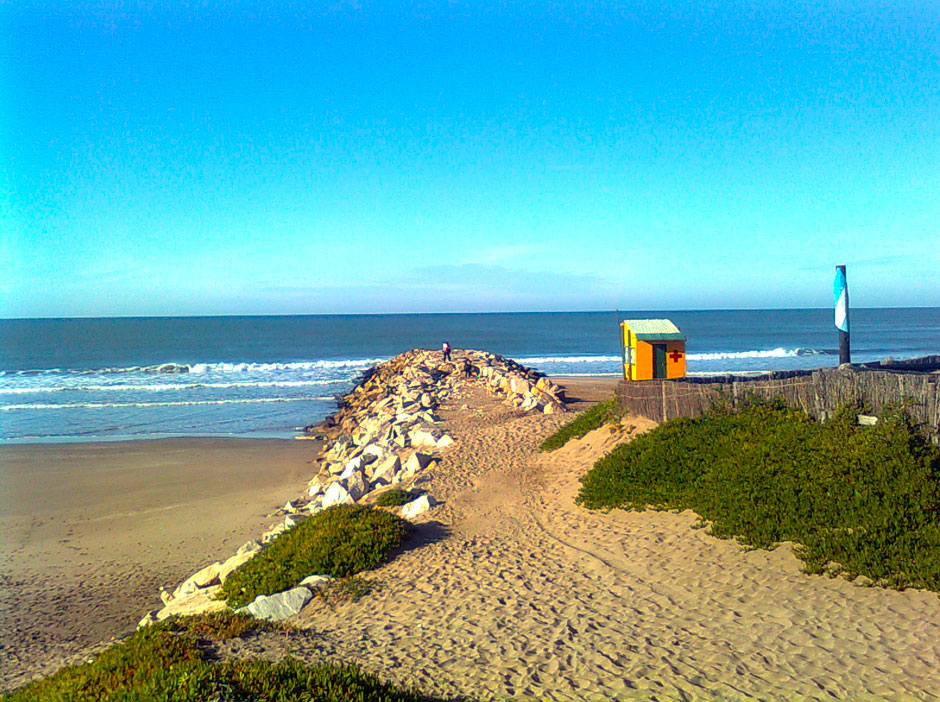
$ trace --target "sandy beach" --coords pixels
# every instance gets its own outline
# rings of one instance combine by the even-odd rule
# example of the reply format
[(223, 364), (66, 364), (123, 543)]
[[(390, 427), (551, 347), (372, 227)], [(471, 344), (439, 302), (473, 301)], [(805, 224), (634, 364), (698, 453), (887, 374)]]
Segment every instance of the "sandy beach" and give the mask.
[[(788, 544), (773, 551), (749, 551), (693, 527), (694, 513), (587, 511), (574, 504), (579, 476), (611, 447), (652, 426), (649, 421), (630, 417), (615, 431), (606, 426), (548, 456), (537, 451), (538, 443), (571, 415), (522, 415), (474, 388), (455, 397), (439, 411), (444, 427), (456, 440), (425, 487), (441, 503), (427, 514), (412, 544), (387, 565), (369, 574), (379, 588), (359, 601), (330, 606), (315, 601), (298, 616), (299, 633), (258, 636), (224, 645), (223, 655), (353, 661), (381, 678), (447, 697), (480, 699), (775, 700), (935, 700), (940, 690), (940, 600), (935, 593), (858, 587), (844, 580), (804, 575)], [(9, 447), (1, 454), (9, 504), (3, 512), (12, 572), (4, 574), (4, 687), (84, 655), (98, 642), (128, 630), (156, 600), (156, 587), (172, 584), (213, 559), (227, 555), (274, 520), (264, 516), (302, 489), (314, 447), (305, 442), (170, 441), (92, 446)], [(562, 379), (575, 410), (610, 396), (616, 378)]]
[(149, 441), (7, 446), (0, 448), (0, 527), (3, 569), (0, 589), (0, 690), (12, 687), (61, 667), (63, 663), (83, 660), (105, 641), (133, 630), (143, 613), (160, 604), (158, 588), (173, 586), (199, 566), (229, 553), (268, 526), (267, 514), (294, 495), (309, 473), (307, 462), (316, 450), (312, 442), (223, 439), (167, 439)]

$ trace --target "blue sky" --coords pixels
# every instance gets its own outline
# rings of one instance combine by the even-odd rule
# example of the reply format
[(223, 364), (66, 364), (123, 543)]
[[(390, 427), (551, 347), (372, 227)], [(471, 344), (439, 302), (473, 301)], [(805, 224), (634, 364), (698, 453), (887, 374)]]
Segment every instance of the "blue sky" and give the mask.
[(935, 2), (337, 3), (13, 3), (0, 5), (0, 218), (0, 317), (47, 316), (731, 308), (830, 306), (834, 265), (845, 263), (854, 306), (940, 305), (940, 4)]

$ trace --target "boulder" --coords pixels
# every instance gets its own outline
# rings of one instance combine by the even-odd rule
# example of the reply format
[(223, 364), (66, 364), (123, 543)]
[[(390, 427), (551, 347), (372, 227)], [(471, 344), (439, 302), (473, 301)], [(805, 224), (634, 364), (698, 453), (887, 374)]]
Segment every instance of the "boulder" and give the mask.
[(455, 442), (453, 438), (446, 434), (443, 434), (438, 440), (436, 446), (437, 449), (444, 449), (452, 446)]
[(510, 380), (510, 390), (514, 393), (523, 395), (527, 395), (532, 392), (532, 388), (528, 381), (515, 377)]
[(219, 568), (219, 579), (220, 583), (224, 583), (228, 576), (239, 567), (250, 560), (261, 550), (259, 544), (256, 550), (239, 553), (231, 557), (222, 563)]
[(299, 585), (305, 587), (312, 589), (319, 589), (329, 585), (334, 579), (332, 576), (321, 574), (315, 574), (307, 577), (302, 580)]
[(235, 611), (239, 613), (243, 613), (269, 621), (283, 621), (297, 614), (312, 599), (312, 592), (306, 587), (296, 587), (270, 596), (260, 595), (250, 604)]
[(351, 504), (355, 501), (343, 485), (339, 482), (334, 482), (326, 490), (322, 504), (324, 508), (340, 504)]
[(339, 474), (339, 478), (342, 480), (349, 478), (353, 473), (361, 470), (364, 465), (363, 457), (361, 455), (352, 459), (345, 464), (343, 471)]
[(173, 599), (189, 596), (198, 590), (220, 583), (219, 575), (221, 563), (216, 562), (198, 571), (184, 581), (173, 591)]
[(214, 598), (220, 588), (219, 584), (195, 592), (187, 596), (173, 599), (154, 615), (157, 621), (161, 621), (173, 616), (190, 616), (210, 612), (223, 611), (227, 606), (225, 602)]
[(262, 544), (268, 544), (274, 540), (288, 529), (282, 523), (278, 523), (262, 535)]
[(401, 469), (401, 459), (396, 455), (390, 455), (381, 463), (376, 466), (373, 471), (372, 484), (380, 483), (388, 485), (393, 483), (395, 478)]
[(307, 518), (308, 515), (302, 514), (297, 513), (297, 514), (288, 515), (283, 522), (285, 529), (289, 530), (298, 524), (302, 521)]
[(412, 477), (425, 468), (432, 461), (432, 457), (427, 454), (419, 452), (414, 452), (406, 461), (403, 467), (403, 477)]
[(323, 485), (318, 478), (314, 478), (308, 485), (307, 494), (308, 497), (314, 497), (322, 493), (323, 489)]
[(245, 543), (237, 550), (236, 555), (242, 555), (246, 553), (250, 553), (254, 554), (261, 550), (262, 546), (261, 542), (252, 540)]
[(423, 427), (419, 427), (409, 432), (409, 438), (412, 446), (416, 447), (435, 448), (437, 445), (437, 441), (441, 434), (440, 430)]
[(402, 518), (412, 520), (430, 509), (430, 501), (427, 495), (422, 495), (422, 496), (402, 506), (401, 511)]
[(355, 501), (361, 498), (367, 492), (367, 484), (361, 471), (356, 471), (345, 480), (345, 488), (352, 500)]

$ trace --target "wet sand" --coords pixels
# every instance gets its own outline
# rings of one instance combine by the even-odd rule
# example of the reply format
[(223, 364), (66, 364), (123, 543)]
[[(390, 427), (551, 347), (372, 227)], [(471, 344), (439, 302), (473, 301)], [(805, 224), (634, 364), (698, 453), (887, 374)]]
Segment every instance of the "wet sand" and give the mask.
[(226, 439), (167, 439), (150, 441), (0, 446), (0, 553), (0, 689), (6, 689), (85, 657), (101, 643), (132, 630), (144, 613), (160, 604), (158, 588), (173, 587), (197, 568), (231, 552), (270, 525), (266, 515), (295, 495), (311, 473), (307, 463), (317, 451), (312, 442)]

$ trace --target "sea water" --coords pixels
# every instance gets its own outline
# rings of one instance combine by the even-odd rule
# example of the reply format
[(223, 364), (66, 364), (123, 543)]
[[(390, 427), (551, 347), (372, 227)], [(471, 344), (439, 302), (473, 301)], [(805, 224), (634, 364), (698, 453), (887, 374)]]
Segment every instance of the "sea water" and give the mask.
[[(289, 438), (298, 427), (318, 421), (336, 409), (335, 397), (347, 392), (367, 367), (414, 347), (438, 348), (445, 339), (454, 346), (490, 350), (552, 375), (618, 375), (620, 371), (619, 318), (670, 317), (687, 336), (687, 367), (690, 374), (796, 369), (838, 365), (837, 338), (831, 309), (787, 310), (485, 314), (383, 315), (0, 320), (0, 442), (32, 442), (106, 440), (195, 435)], [(851, 310), (853, 361), (860, 362), (940, 353), (940, 308)]]

